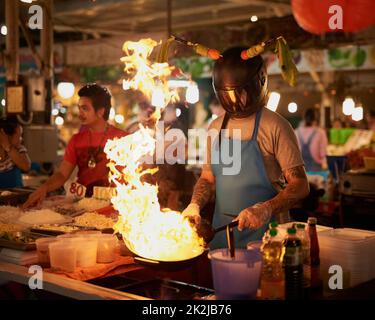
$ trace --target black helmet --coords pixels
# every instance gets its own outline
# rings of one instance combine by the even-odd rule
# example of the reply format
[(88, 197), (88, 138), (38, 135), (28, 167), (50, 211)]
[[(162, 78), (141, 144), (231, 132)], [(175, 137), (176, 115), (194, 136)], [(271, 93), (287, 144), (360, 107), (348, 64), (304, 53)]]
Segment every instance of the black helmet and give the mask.
[(259, 56), (246, 60), (241, 59), (241, 51), (248, 49), (245, 47), (235, 47), (226, 50), (220, 59), (215, 62), (213, 73), (213, 87), (218, 99), (228, 114), (232, 117), (240, 118), (249, 116), (265, 105), (267, 94), (267, 75), (264, 60)]

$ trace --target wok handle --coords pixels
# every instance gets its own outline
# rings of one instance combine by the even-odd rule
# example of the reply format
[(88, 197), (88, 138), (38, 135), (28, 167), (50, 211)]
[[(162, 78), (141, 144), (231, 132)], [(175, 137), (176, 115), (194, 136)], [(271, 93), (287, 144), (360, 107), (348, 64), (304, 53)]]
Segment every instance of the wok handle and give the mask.
[(226, 229), (226, 233), (227, 237), (228, 247), (230, 254), (230, 255), (232, 259), (235, 255), (235, 249), (234, 240), (233, 227), (229, 227), (229, 224)]
[(214, 229), (215, 234), (216, 233), (221, 231), (226, 230), (227, 227), (232, 228), (236, 227), (236, 225), (237, 227), (239, 223), (238, 219), (237, 221), (233, 221), (230, 223), (226, 225), (220, 227), (216, 229)]

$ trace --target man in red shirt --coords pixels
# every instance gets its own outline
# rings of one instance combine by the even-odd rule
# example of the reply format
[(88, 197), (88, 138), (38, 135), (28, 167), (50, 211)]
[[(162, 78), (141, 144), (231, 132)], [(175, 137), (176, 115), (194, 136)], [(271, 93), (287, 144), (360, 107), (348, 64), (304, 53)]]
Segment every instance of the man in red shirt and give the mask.
[(74, 135), (69, 142), (65, 152), (64, 158), (58, 170), (40, 187), (33, 193), (29, 197), (23, 207), (26, 209), (35, 205), (40, 205), (46, 197), (47, 193), (55, 190), (62, 186), (69, 178), (76, 166), (78, 166), (78, 182), (87, 188), (86, 195), (91, 197), (94, 186), (109, 186), (108, 176), (107, 159), (103, 150), (108, 139), (120, 138), (126, 135), (125, 131), (118, 129), (107, 123), (111, 107), (111, 95), (107, 89), (95, 84), (88, 84), (80, 89), (78, 93), (79, 97), (79, 118), (82, 124), (80, 132)]

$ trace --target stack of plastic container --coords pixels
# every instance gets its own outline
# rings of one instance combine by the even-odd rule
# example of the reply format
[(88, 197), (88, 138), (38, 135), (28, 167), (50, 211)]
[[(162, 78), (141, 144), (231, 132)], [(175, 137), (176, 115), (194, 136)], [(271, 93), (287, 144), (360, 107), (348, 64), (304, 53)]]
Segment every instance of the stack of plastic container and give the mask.
[(103, 234), (99, 231), (88, 231), (84, 232), (80, 232), (62, 235), (55, 238), (41, 238), (36, 241), (39, 263), (44, 266), (51, 266), (51, 269), (68, 272), (74, 272), (76, 267), (85, 268), (94, 267), (98, 263), (110, 263), (114, 261), (116, 256), (116, 252), (118, 244), (118, 240), (116, 236), (109, 234)]
[(375, 278), (375, 232), (356, 229), (343, 228), (339, 229), (335, 229), (319, 232), (319, 240), (321, 264), (321, 271), (326, 277), (330, 266), (337, 265), (342, 267), (344, 275), (346, 275), (350, 286), (351, 287)]

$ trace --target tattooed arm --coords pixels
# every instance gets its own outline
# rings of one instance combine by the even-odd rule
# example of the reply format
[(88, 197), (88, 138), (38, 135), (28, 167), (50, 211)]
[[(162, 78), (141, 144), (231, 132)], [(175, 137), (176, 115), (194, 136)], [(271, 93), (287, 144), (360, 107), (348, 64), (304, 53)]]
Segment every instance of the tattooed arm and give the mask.
[(246, 228), (251, 228), (256, 229), (260, 227), (270, 219), (272, 214), (277, 215), (287, 211), (295, 205), (300, 200), (301, 200), (307, 196), (309, 192), (309, 186), (303, 165), (285, 171), (284, 175), (288, 183), (287, 187), (272, 199), (263, 203), (260, 203), (248, 208), (242, 210), (236, 220), (239, 220), (239, 224), (238, 228), (240, 231)]
[(309, 186), (304, 167), (303, 166), (299, 166), (284, 171), (284, 175), (288, 183), (285, 189), (280, 192), (277, 196), (267, 202), (272, 209), (272, 214), (279, 214), (287, 211), (293, 207), (297, 202), (305, 198), (309, 193)]
[(201, 210), (209, 201), (212, 195), (215, 181), (213, 175), (211, 178), (212, 173), (208, 173), (204, 171), (203, 171), (201, 176), (195, 185), (192, 197), (191, 203), (197, 204)]

